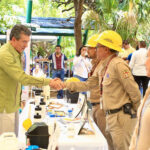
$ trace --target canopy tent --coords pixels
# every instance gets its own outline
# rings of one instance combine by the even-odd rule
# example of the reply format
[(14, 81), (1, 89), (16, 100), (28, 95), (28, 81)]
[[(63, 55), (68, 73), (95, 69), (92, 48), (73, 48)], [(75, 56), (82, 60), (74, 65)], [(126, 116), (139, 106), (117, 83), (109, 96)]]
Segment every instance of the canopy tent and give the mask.
[[(63, 18), (47, 17), (32, 17), (31, 20), (30, 24), (31, 23), (37, 25), (41, 28), (57, 28), (61, 29), (59, 28), (64, 29), (74, 29), (74, 24), (75, 18)], [(18, 19), (21, 23), (25, 23), (26, 21), (26, 17), (20, 16), (16, 18), (18, 18)]]
[[(75, 18), (64, 18), (46, 17), (31, 17), (32, 15), (32, 5), (33, 1), (32, 0), (28, 0), (27, 9), (27, 13), (26, 17), (22, 16), (17, 16), (18, 20), (21, 24), (25, 24), (31, 27), (32, 33), (34, 35), (41, 35), (46, 36), (44, 35), (53, 36), (58, 36), (57, 43), (58, 44), (60, 44), (61, 38), (61, 36), (74, 36), (74, 24)], [(86, 42), (88, 31), (88, 30), (83, 31), (84, 29), (82, 30), (83, 40), (83, 44), (87, 43)], [(5, 34), (3, 33), (1, 33), (1, 34)], [(6, 31), (5, 33), (6, 34)]]
[[(32, 17), (31, 22), (32, 23), (26, 23), (26, 17), (22, 16), (18, 16), (17, 18), (20, 23), (23, 24), (24, 24), (30, 27), (32, 31), (32, 35), (53, 36), (59, 36), (57, 37), (64, 36), (74, 36), (74, 18), (62, 18), (46, 17)], [(85, 30), (85, 33), (82, 29), (82, 34), (84, 38), (83, 41), (84, 44), (87, 36), (87, 30)], [(0, 41), (5, 40), (0, 37)], [(0, 33), (3, 34), (7, 34), (5, 33)], [(59, 37), (58, 40), (60, 40)], [(57, 42), (58, 44), (58, 41)]]

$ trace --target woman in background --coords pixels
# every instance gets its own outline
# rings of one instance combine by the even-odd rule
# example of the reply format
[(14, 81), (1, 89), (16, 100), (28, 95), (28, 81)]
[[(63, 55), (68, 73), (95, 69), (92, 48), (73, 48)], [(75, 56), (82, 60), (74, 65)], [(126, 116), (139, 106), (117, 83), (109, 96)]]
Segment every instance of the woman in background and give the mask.
[(74, 75), (72, 76), (76, 77), (81, 81), (86, 81), (88, 78), (88, 74), (90, 71), (92, 67), (92, 65), (89, 58), (87, 56), (87, 48), (84, 46), (82, 46), (81, 48), (80, 46), (79, 53), (77, 56), (76, 55), (73, 61), (73, 65)]
[(147, 76), (146, 69), (145, 65), (148, 54), (148, 52), (146, 48), (146, 42), (144, 41), (140, 41), (139, 44), (139, 50), (135, 51), (133, 54), (130, 62), (129, 65), (131, 69), (135, 80), (139, 86), (139, 90), (141, 85), (142, 85), (143, 91), (143, 97), (145, 94), (146, 90), (148, 86), (149, 78)]

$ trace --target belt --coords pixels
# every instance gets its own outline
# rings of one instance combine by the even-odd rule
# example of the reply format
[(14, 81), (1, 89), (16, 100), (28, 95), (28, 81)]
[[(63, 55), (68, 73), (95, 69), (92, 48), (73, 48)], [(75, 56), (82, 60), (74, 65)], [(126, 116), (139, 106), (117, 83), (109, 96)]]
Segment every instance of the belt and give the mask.
[(54, 69), (52, 70), (59, 71), (63, 69), (61, 69)]
[(100, 104), (100, 102), (96, 102), (98, 103), (91, 103), (92, 106), (95, 106)]
[(121, 108), (109, 110), (106, 110), (106, 115), (113, 114), (118, 112), (122, 110), (122, 106)]

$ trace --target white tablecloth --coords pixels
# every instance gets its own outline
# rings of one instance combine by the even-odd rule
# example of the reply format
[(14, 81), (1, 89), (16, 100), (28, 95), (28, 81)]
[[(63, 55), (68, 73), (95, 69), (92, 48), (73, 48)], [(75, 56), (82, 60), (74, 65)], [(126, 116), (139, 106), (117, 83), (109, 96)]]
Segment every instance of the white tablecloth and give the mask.
[[(61, 129), (60, 136), (58, 139), (58, 144), (57, 142), (58, 148), (60, 150), (108, 150), (107, 142), (106, 140), (98, 128), (95, 124), (96, 123), (92, 122), (93, 125), (95, 130), (95, 135), (78, 135), (73, 138), (69, 138), (65, 130)], [(26, 106), (20, 116), (20, 119), (19, 124), (20, 122), (19, 129), (19, 134), (18, 138), (20, 142), (22, 142), (26, 143), (25, 131), (22, 125), (23, 121), (28, 118), (29, 101), (26, 105)], [(35, 107), (32, 103), (31, 112), (32, 112), (31, 119), (32, 120), (33, 120), (34, 108)], [(61, 101), (60, 99), (59, 101)], [(62, 128), (64, 128), (63, 126)]]

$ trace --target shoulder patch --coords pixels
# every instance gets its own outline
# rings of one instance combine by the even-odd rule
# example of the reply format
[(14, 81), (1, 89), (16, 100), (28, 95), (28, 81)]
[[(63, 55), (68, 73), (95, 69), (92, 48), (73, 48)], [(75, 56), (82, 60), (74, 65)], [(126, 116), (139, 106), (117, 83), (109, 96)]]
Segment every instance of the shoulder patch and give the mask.
[(131, 74), (129, 70), (124, 70), (121, 75), (123, 79), (124, 78), (127, 78), (131, 76)]

